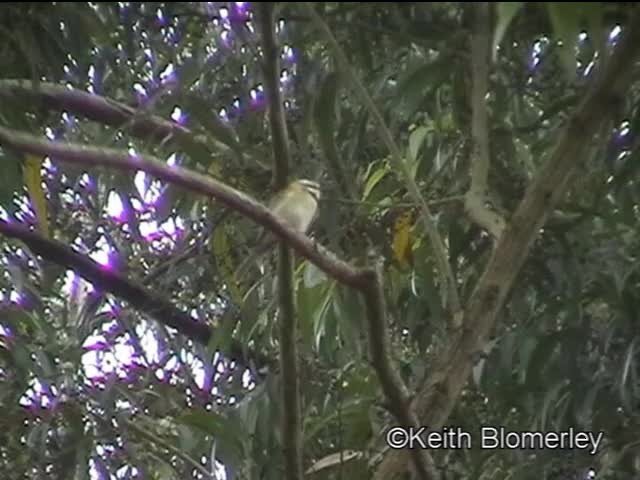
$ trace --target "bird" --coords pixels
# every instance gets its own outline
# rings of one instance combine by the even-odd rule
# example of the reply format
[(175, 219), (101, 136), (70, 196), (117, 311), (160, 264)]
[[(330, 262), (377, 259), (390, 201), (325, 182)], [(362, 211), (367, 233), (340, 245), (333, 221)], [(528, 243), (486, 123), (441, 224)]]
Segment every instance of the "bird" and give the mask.
[[(321, 188), (318, 182), (307, 179), (296, 179), (289, 183), (287, 187), (275, 194), (268, 204), (268, 208), (287, 225), (294, 230), (300, 233), (306, 234), (317, 216), (321, 192)], [(237, 268), (237, 277), (241, 276), (251, 264), (267, 251), (275, 246), (276, 238), (264, 229), (259, 237), (255, 251)]]

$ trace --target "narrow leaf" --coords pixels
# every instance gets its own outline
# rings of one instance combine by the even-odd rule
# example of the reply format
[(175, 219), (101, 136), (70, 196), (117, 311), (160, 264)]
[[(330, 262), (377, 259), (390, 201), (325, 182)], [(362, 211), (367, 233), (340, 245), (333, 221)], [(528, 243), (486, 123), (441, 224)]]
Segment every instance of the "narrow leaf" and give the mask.
[(365, 185), (363, 195), (363, 199), (367, 199), (372, 191), (375, 187), (389, 172), (389, 167), (385, 166), (386, 167), (380, 168), (373, 173), (368, 179)]

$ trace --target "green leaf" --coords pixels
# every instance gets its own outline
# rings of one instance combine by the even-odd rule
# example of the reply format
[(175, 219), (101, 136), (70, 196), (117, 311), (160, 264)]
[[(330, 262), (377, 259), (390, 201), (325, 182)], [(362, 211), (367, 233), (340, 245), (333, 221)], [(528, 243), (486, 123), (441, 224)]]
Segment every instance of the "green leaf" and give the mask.
[(372, 191), (375, 187), (390, 171), (388, 164), (385, 164), (384, 166), (374, 171), (374, 173), (369, 176), (364, 188), (363, 195), (363, 199), (367, 199)]
[(537, 347), (538, 343), (538, 339), (533, 336), (527, 336), (522, 343), (522, 345), (518, 348), (519, 362), (519, 383), (525, 383), (527, 379), (528, 365), (531, 358)]
[(237, 422), (232, 422), (227, 418), (214, 412), (194, 411), (180, 416), (176, 419), (178, 423), (189, 426), (211, 436), (215, 439), (219, 453), (219, 458), (226, 464), (233, 465), (237, 465), (243, 457), (243, 441), (245, 434), (241, 425)]
[(402, 75), (398, 82), (397, 91), (397, 96), (392, 99), (394, 106), (400, 104), (402, 108), (407, 109), (404, 113), (408, 117), (418, 110), (429, 93), (435, 91), (442, 85), (447, 83), (447, 80), (451, 74), (452, 58), (448, 55), (444, 55), (433, 61), (425, 63), (421, 62), (415, 66), (411, 67)]
[(332, 283), (331, 287), (328, 288), (316, 308), (313, 317), (314, 337), (315, 348), (319, 349), (322, 340), (327, 330), (328, 324), (328, 315), (331, 310), (331, 306), (333, 301), (333, 294), (335, 283)]
[(557, 406), (560, 396), (561, 391), (566, 387), (566, 381), (561, 381), (548, 391), (547, 392), (540, 410), (539, 422), (538, 429), (545, 429), (551, 420), (549, 417), (551, 411), (556, 410)]
[(512, 21), (523, 6), (524, 6), (525, 2), (498, 2), (496, 7), (497, 19), (497, 24), (495, 29), (492, 50), (492, 58), (495, 62), (497, 55), (497, 51), (508, 28)]
[(421, 147), (422, 147), (425, 138), (430, 129), (424, 126), (420, 126), (415, 129), (410, 135), (409, 140), (409, 148), (410, 160), (415, 161), (417, 158)]

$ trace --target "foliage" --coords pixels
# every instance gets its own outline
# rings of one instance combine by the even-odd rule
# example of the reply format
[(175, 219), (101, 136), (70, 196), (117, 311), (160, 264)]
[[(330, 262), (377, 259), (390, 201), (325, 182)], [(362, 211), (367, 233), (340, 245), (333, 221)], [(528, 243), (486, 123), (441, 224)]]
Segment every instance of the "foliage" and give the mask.
[[(16, 478), (215, 478), (216, 461), (227, 467), (226, 478), (281, 478), (279, 389), (274, 262), (238, 283), (233, 270), (252, 250), (259, 229), (217, 202), (139, 174), (133, 177), (104, 169), (73, 166), (50, 159), (25, 159), (0, 144), (0, 200), (3, 211), (92, 257), (171, 301), (182, 310), (216, 329), (211, 344), (202, 346), (164, 327), (115, 297), (36, 256), (16, 240), (1, 235), (0, 320), (0, 470)], [(592, 143), (592, 156), (583, 160), (571, 192), (545, 226), (449, 424), (474, 432), (483, 424), (528, 431), (604, 431), (604, 441), (597, 454), (543, 450), (443, 450), (434, 452), (437, 465), (451, 478), (576, 478), (592, 466), (603, 479), (628, 478), (638, 472), (638, 390), (639, 224), (638, 82), (623, 101), (615, 129)], [(215, 177), (264, 201), (271, 192), (272, 154), (258, 54), (260, 46), (248, 5), (222, 2), (132, 3), (57, 3), (9, 3), (0, 12), (0, 93), (14, 79), (32, 80), (35, 89), (65, 84), (134, 108), (138, 117), (171, 119), (189, 130), (189, 141), (136, 134), (132, 126), (58, 110), (51, 97), (0, 96), (0, 125), (63, 141), (148, 154)], [(298, 4), (281, 5), (278, 33), (294, 176), (323, 179), (324, 201), (312, 234), (319, 242), (356, 266), (364, 264), (373, 253), (383, 258), (394, 357), (410, 390), (418, 389), (449, 334), (440, 301), (434, 250), (419, 223), (416, 207), (369, 115), (317, 29)], [(469, 40), (471, 18), (464, 3), (327, 3), (317, 6), (386, 121), (424, 198), (431, 204), (464, 302), (477, 282), (492, 251), (492, 239), (466, 218), (459, 199), (469, 185), (471, 123)], [(491, 163), (490, 182), (492, 204), (508, 216), (554, 144), (556, 132), (581, 100), (594, 65), (594, 53), (605, 56), (628, 17), (628, 5), (616, 2), (599, 5), (499, 3), (494, 10), (494, 58), (489, 99)], [(342, 466), (322, 469), (317, 478), (368, 478), (392, 420), (368, 360), (361, 299), (308, 262), (297, 261), (296, 298), (300, 320), (305, 466), (342, 451), (360, 452)], [(232, 339), (274, 360), (269, 369), (249, 373), (225, 355)], [(33, 163), (42, 162), (40, 191)]]

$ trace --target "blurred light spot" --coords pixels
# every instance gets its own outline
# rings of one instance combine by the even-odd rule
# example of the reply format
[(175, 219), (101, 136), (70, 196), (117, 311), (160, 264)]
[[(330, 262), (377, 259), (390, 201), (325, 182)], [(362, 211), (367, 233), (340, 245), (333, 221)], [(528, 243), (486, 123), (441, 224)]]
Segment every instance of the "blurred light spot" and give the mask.
[(93, 181), (90, 177), (88, 173), (84, 173), (81, 177), (79, 182), (80, 184), (83, 188), (92, 189), (95, 185)]
[(293, 48), (289, 45), (285, 44), (283, 48), (282, 57), (285, 59), (289, 60), (293, 60), (294, 58), (294, 53)]
[(176, 77), (175, 73), (175, 69), (173, 63), (169, 63), (165, 69), (161, 72), (159, 76), (162, 83), (174, 81)]
[(55, 173), (57, 170), (55, 166), (52, 163), (49, 157), (45, 157), (42, 164), (43, 169), (48, 173)]
[(587, 76), (590, 74), (593, 69), (595, 65), (595, 61), (591, 61), (587, 66), (584, 71), (583, 76)]
[(148, 329), (141, 337), (140, 340), (140, 344), (144, 352), (146, 358), (148, 362), (152, 364), (156, 364), (160, 361), (161, 353), (160, 345), (152, 330)]
[(137, 93), (138, 97), (143, 99), (147, 97), (147, 91), (143, 85), (139, 83), (135, 83), (133, 86), (134, 91)]
[(63, 120), (67, 125), (71, 125), (73, 123), (73, 119), (67, 112), (63, 112), (61, 116)]
[(199, 358), (195, 357), (192, 353), (188, 352), (188, 353), (182, 355), (182, 361), (190, 367), (195, 382), (199, 389), (203, 389), (205, 385), (205, 371), (204, 364)]
[(38, 379), (34, 379), (29, 382), (30, 386), (18, 403), (24, 407), (37, 408), (48, 408), (56, 405), (56, 391), (55, 387), (49, 388), (46, 386)]
[(107, 267), (111, 267), (111, 256), (113, 251), (104, 236), (100, 238), (96, 244), (97, 250), (93, 251), (89, 256), (95, 261), (101, 265)]
[(229, 15), (229, 10), (225, 7), (223, 7), (219, 9), (219, 13), (220, 17), (224, 20), (228, 19)]
[(13, 289), (10, 293), (9, 297), (9, 301), (17, 305), (21, 305), (23, 301), (23, 298), (21, 294), (14, 290)]
[(620, 130), (619, 135), (621, 137), (627, 136), (630, 132), (630, 129), (628, 125), (626, 125)]
[(2, 324), (0, 324), (0, 337), (9, 338), (13, 338), (14, 335), (9, 327)]
[(185, 116), (180, 108), (176, 106), (173, 111), (171, 115), (171, 118), (176, 122), (181, 124), (184, 123), (185, 117)]
[(107, 201), (107, 213), (113, 218), (122, 221), (125, 219), (125, 210), (121, 199), (118, 193), (112, 190), (109, 195)]
[(609, 35), (609, 40), (611, 41), (616, 39), (620, 34), (622, 29), (621, 28), (619, 25), (616, 25), (612, 30)]
[(137, 198), (133, 198), (130, 200), (133, 207), (137, 212), (141, 212), (145, 210), (146, 209), (144, 204), (138, 199)]
[(106, 339), (103, 335), (92, 335), (87, 337), (83, 343), (82, 348), (88, 351), (104, 351), (108, 350), (110, 346)]
[(143, 201), (147, 205), (154, 205), (160, 197), (161, 193), (161, 185), (160, 181), (156, 180), (150, 183), (146, 174), (143, 170), (138, 171), (134, 179), (134, 183), (139, 194)]
[(140, 223), (140, 233), (145, 239), (150, 240), (158, 233), (158, 226), (156, 221), (145, 221)]

